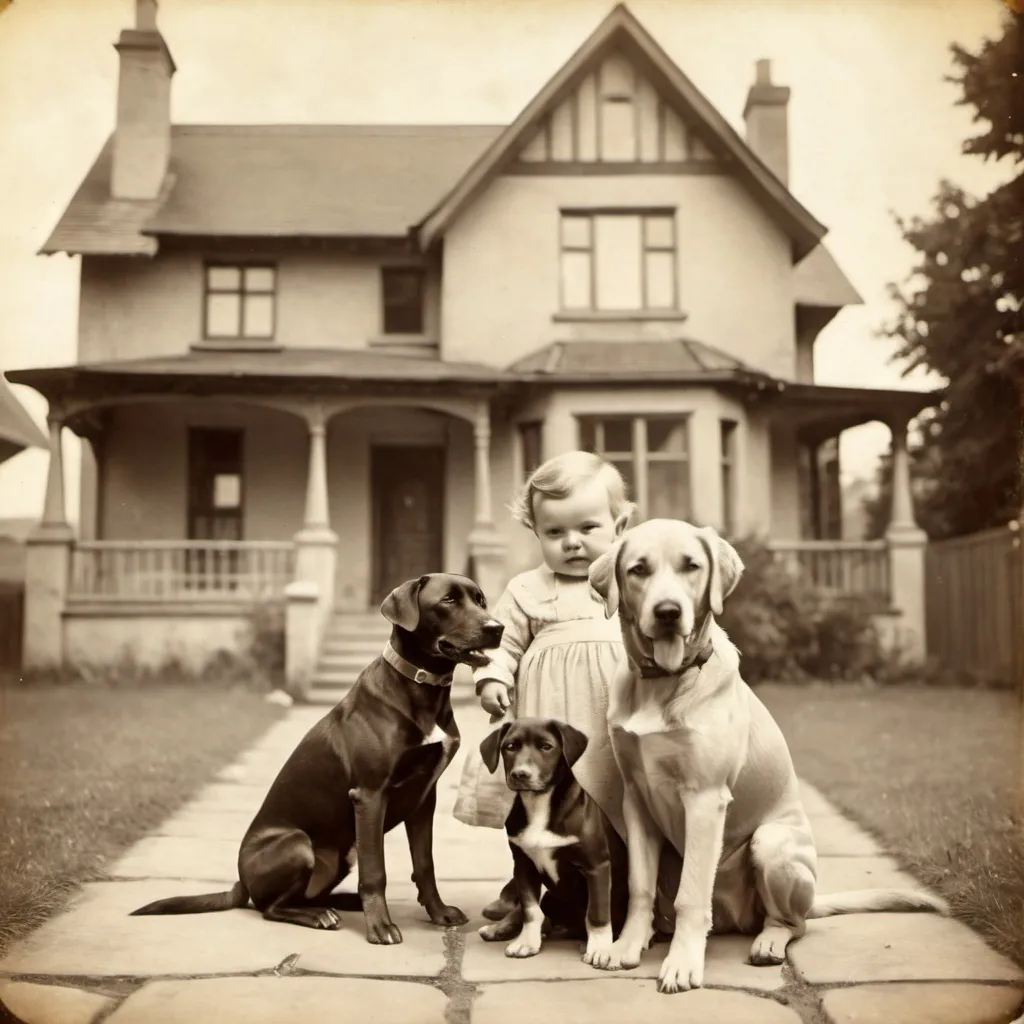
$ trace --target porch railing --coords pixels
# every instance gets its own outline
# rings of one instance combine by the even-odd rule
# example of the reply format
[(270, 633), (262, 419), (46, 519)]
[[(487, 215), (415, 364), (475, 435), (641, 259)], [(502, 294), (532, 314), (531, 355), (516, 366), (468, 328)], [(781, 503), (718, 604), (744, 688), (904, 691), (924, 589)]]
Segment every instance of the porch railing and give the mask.
[(888, 607), (891, 603), (890, 561), (886, 541), (801, 540), (797, 541), (772, 541), (769, 546), (775, 555), (795, 571), (802, 574), (821, 590), (835, 594), (858, 595)]
[(280, 597), (294, 573), (295, 551), (292, 542), (242, 541), (105, 541), (78, 542), (72, 550), (69, 599), (81, 602), (184, 602), (229, 601), (249, 602)]

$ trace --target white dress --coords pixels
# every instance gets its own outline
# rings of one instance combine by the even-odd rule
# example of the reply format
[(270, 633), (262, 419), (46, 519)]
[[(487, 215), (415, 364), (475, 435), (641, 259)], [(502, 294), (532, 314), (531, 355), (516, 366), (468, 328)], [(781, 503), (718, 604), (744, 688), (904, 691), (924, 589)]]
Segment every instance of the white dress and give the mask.
[[(509, 686), (512, 703), (509, 716), (551, 718), (565, 722), (583, 731), (590, 742), (572, 771), (581, 785), (599, 804), (623, 836), (621, 780), (611, 746), (607, 723), (608, 691), (615, 674), (626, 659), (617, 615), (607, 618), (604, 604), (585, 577), (562, 577), (543, 565), (513, 578), (494, 608), (494, 616), (506, 626), (500, 648), (492, 652), (489, 666), (474, 671), (476, 683), (495, 678)], [(502, 828), (515, 796), (506, 787), (501, 765), (492, 776), (483, 764), (478, 749), (468, 751), (454, 811), (456, 819), (472, 825)]]

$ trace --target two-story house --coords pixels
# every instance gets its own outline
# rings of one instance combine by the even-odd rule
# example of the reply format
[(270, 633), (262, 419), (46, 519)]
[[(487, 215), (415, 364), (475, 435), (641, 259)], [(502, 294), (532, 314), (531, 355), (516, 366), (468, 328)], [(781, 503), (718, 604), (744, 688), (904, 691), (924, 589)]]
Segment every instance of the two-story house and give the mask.
[[(906, 477), (905, 426), (932, 396), (813, 384), (814, 339), (843, 306), (860, 300), (821, 242), (826, 230), (787, 189), (787, 89), (771, 82), (769, 62), (760, 61), (745, 106), (746, 140), (739, 136), (623, 5), (615, 8), (509, 126), (184, 126), (169, 122), (173, 57), (156, 24), (156, 0), (137, 0), (136, 25), (119, 39), (120, 76), (115, 129), (42, 251), (81, 256), (79, 360), (71, 366), (10, 373), (50, 401), (51, 473), (43, 523), (33, 539), (25, 647), (28, 664), (114, 658), (128, 645), (139, 659), (198, 658), (232, 644), (248, 602), (288, 594), (289, 676), (303, 690), (324, 650), (343, 655), (335, 680), (361, 661), (355, 640), (373, 630), (367, 614), (397, 582), (429, 570), (472, 571), (493, 599), (509, 575), (537, 560), (531, 535), (511, 522), (504, 506), (529, 471), (545, 457), (579, 446), (603, 453), (624, 471), (642, 516), (676, 516), (715, 526), (729, 535), (764, 534), (826, 584), (878, 592), (918, 624), (920, 534), (913, 525)], [(840, 542), (837, 437), (843, 429), (876, 418), (893, 427), (897, 495), (890, 545)], [(65, 426), (87, 440), (79, 538), (65, 526), (59, 436)]]

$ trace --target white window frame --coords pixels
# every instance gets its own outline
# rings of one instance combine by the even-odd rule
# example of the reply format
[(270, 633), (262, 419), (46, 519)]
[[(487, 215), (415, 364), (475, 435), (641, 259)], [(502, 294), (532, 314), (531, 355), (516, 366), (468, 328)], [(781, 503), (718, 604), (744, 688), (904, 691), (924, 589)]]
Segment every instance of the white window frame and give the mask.
[[(582, 432), (586, 423), (593, 424), (594, 436), (592, 451), (611, 462), (624, 462), (628, 459), (632, 465), (634, 485), (629, 496), (637, 506), (639, 519), (647, 519), (649, 512), (649, 465), (653, 462), (678, 462), (686, 466), (690, 506), (680, 518), (693, 518), (693, 460), (691, 454), (692, 414), (688, 412), (647, 413), (580, 413), (576, 415), (579, 447), (583, 447)], [(650, 452), (648, 444), (648, 423), (654, 421), (668, 421), (685, 424), (686, 430), (686, 452)], [(613, 421), (631, 423), (631, 451), (608, 450), (604, 438), (606, 424)]]
[[(678, 231), (676, 209), (668, 207), (633, 208), (561, 208), (559, 224), (559, 302), (561, 312), (566, 315), (579, 314), (677, 314), (679, 310), (679, 276)], [(607, 307), (602, 305), (598, 293), (598, 253), (595, 242), (598, 218), (629, 218), (639, 220), (639, 245), (640, 305)], [(583, 306), (568, 306), (566, 302), (564, 264), (564, 255), (569, 252), (586, 253), (589, 257), (589, 302)], [(648, 297), (649, 270), (647, 257), (658, 252), (672, 254), (672, 295), (668, 306), (652, 305)], [(586, 221), (588, 225), (588, 244), (566, 243), (566, 223), (571, 220)], [(667, 244), (655, 243), (648, 240), (648, 221), (668, 221), (671, 225), (671, 241)]]
[[(276, 334), (278, 312), (279, 270), (274, 262), (217, 260), (206, 260), (203, 269), (203, 299), (202, 322), (204, 342), (216, 344), (268, 344), (273, 342)], [(210, 316), (210, 298), (216, 295), (236, 296), (238, 304), (237, 333), (211, 333)], [(270, 297), (270, 329), (268, 333), (254, 333), (246, 328), (246, 299), (250, 296)], [(214, 272), (223, 270), (236, 271), (238, 275), (238, 287), (219, 287), (210, 282)], [(271, 274), (271, 283), (269, 288), (250, 287), (247, 282), (246, 271), (263, 271)]]

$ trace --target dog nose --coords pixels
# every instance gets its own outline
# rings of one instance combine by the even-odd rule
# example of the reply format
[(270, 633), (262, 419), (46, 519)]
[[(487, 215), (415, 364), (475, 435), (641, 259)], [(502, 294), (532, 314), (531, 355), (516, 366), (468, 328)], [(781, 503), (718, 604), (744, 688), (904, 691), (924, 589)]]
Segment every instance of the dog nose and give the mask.
[(485, 638), (489, 641), (496, 643), (500, 642), (503, 634), (504, 628), (503, 624), (495, 620), (484, 623), (482, 630)]
[(520, 767), (518, 768), (514, 768), (509, 774), (510, 780), (518, 782), (528, 781), (530, 774), (529, 769)]
[(655, 605), (653, 610), (656, 619), (660, 622), (666, 624), (672, 624), (677, 623), (681, 616), (681, 608), (678, 603), (671, 601), (661, 601)]

